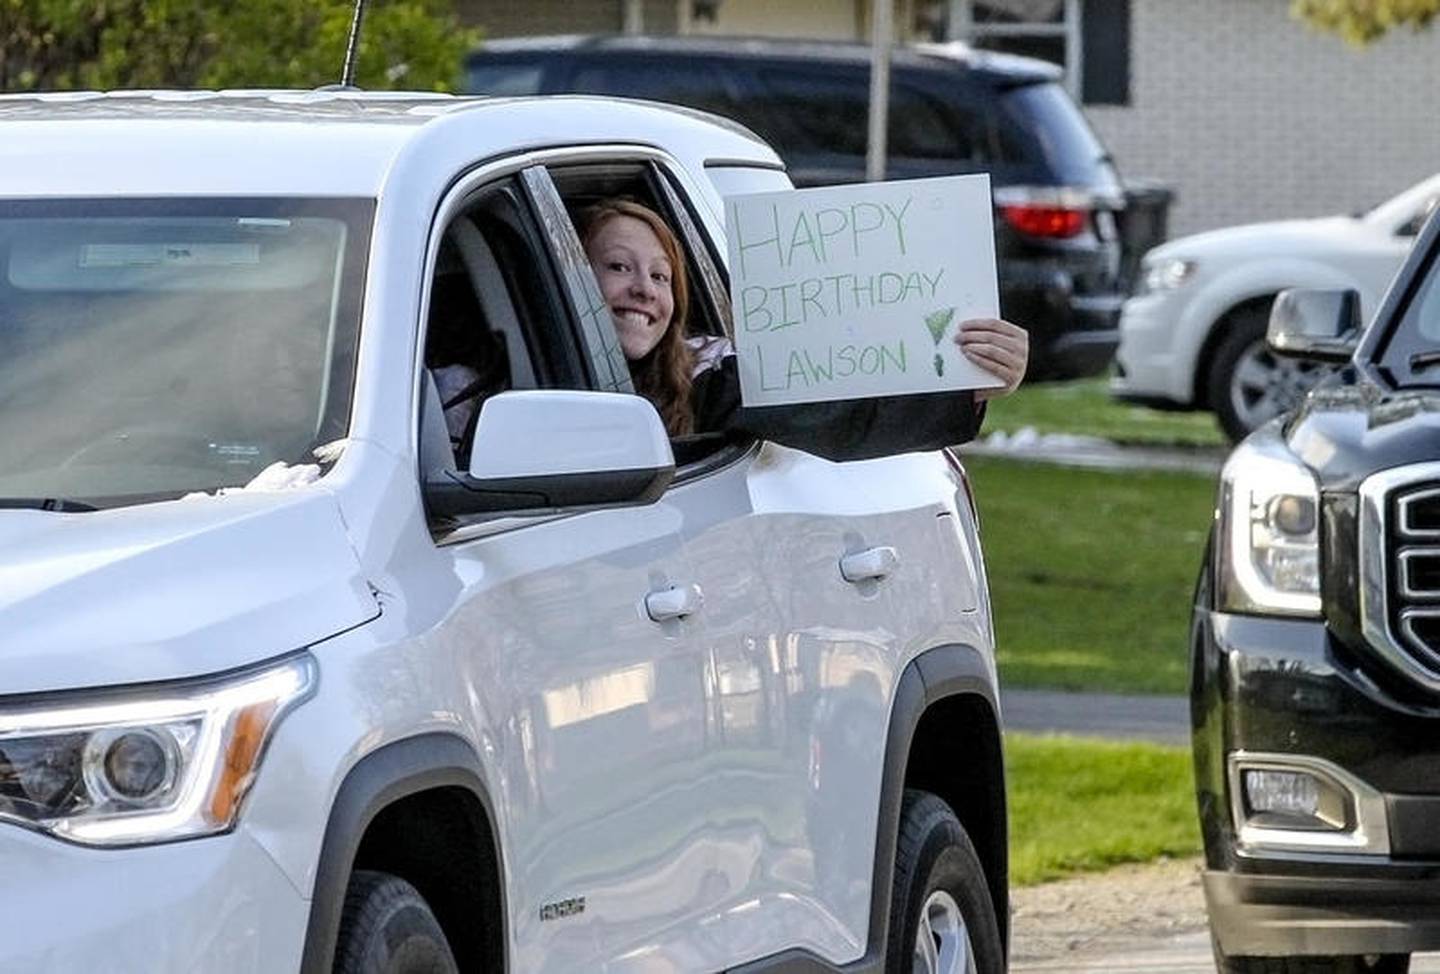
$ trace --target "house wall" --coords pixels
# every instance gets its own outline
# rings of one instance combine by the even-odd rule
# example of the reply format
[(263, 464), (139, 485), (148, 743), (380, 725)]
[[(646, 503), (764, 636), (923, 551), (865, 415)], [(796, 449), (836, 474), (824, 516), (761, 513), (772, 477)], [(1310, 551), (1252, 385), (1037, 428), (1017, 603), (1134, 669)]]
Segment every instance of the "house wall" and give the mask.
[(691, 20), (690, 32), (697, 34), (752, 35), (852, 40), (859, 36), (861, 17), (858, 0), (825, 0), (819, 3), (801, 4), (778, 3), (774, 0), (724, 0), (718, 5), (715, 21)]
[(1126, 177), (1154, 177), (1172, 186), (1179, 194), (1171, 213), (1171, 236), (1244, 222), (1352, 211), (1373, 204), (1440, 169), (1440, 125), (1435, 122), (1435, 94), (1440, 77), (1440, 26), (1418, 35), (1405, 30), (1360, 50), (1289, 18), (1287, 0), (1132, 0), (1131, 106), (1090, 106), (1085, 111)]
[[(470, 0), (458, 0), (456, 10), (462, 22), (480, 27), (488, 37), (583, 33), (619, 33), (624, 25), (624, 0)], [(676, 0), (643, 0), (643, 28), (648, 33), (676, 33), (679, 7)]]

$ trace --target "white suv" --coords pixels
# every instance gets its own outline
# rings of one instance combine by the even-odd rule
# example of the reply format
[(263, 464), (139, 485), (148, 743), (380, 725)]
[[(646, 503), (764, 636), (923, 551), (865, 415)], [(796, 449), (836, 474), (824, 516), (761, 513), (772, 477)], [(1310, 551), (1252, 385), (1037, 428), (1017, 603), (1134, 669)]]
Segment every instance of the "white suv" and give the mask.
[(1353, 289), (1359, 293), (1363, 315), (1368, 319), (1440, 194), (1440, 176), (1429, 178), (1363, 214), (1256, 224), (1222, 229), (1178, 239), (1150, 251), (1144, 259), (1138, 293), (1125, 304), (1120, 325), (1121, 336), (1112, 391), (1120, 399), (1167, 408), (1214, 410), (1221, 428), (1236, 442), (1267, 420), (1294, 407), (1326, 370), (1322, 365), (1277, 357), (1264, 343), (1271, 304), (1279, 291), (1293, 287)]
[[(156, 94), (0, 98), (0, 835), (1, 969), (7, 972), (828, 971), (1002, 971), (1007, 924), (1006, 823), (992, 629), (975, 517), (963, 469), (946, 451), (840, 463), (744, 436), (667, 439), (655, 409), (635, 394), (568, 214), (598, 196), (635, 195), (664, 211), (680, 232), (693, 273), (696, 328), (727, 327), (721, 194), (789, 188), (778, 157), (746, 131), (691, 112), (585, 98), (478, 100), (340, 93)], [(470, 354), (489, 357), (485, 400), (466, 470), (457, 465), (429, 364)]]

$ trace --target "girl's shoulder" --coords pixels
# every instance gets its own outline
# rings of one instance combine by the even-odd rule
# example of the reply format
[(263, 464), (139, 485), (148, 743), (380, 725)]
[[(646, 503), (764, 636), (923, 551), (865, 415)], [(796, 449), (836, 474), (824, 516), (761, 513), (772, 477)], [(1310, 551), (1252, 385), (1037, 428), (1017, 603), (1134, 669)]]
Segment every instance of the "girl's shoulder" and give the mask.
[(686, 342), (692, 353), (694, 360), (692, 378), (722, 367), (724, 359), (735, 355), (735, 347), (729, 338), (702, 335), (687, 338)]

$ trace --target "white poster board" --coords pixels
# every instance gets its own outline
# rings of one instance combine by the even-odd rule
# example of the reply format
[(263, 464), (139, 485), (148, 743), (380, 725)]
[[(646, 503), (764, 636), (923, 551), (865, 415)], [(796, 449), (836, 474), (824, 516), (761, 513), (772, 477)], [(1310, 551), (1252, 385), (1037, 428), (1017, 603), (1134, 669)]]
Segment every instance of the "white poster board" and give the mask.
[(988, 175), (966, 175), (731, 196), (725, 202), (735, 336), (743, 403), (756, 406), (1002, 386), (1003, 382), (963, 357), (954, 339), (961, 320), (999, 316), (990, 185)]

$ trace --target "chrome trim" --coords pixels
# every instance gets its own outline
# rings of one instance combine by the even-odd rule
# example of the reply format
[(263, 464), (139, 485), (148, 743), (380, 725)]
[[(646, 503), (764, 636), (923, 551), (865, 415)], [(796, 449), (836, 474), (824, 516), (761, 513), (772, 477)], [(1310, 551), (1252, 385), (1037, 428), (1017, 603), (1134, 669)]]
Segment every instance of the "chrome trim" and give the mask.
[(1388, 619), (1386, 596), (1389, 569), (1386, 544), (1386, 501), (1393, 492), (1408, 485), (1428, 481), (1440, 481), (1440, 462), (1428, 462), (1389, 469), (1372, 475), (1362, 482), (1359, 489), (1360, 505), (1358, 532), (1360, 571), (1360, 618), (1362, 630), (1368, 643), (1381, 658), (1399, 672), (1428, 690), (1440, 692), (1440, 661), (1433, 667), (1424, 664), (1395, 636)]
[(1409, 650), (1422, 652), (1432, 660), (1436, 668), (1440, 671), (1440, 651), (1431, 648), (1424, 638), (1416, 631), (1413, 620), (1440, 618), (1440, 607), (1432, 608), (1410, 607), (1401, 610), (1399, 620), (1402, 633), (1410, 642)]
[(1418, 529), (1411, 526), (1409, 522), (1409, 512), (1412, 505), (1419, 501), (1434, 498), (1440, 498), (1440, 487), (1432, 489), (1416, 492), (1397, 502), (1399, 510), (1399, 529), (1407, 538), (1422, 539), (1440, 539), (1440, 529)]
[[(1272, 851), (1281, 852), (1343, 853), (1384, 856), (1390, 853), (1387, 812), (1383, 795), (1367, 783), (1330, 761), (1309, 755), (1236, 751), (1227, 756), (1227, 766), (1232, 822), (1237, 843), (1242, 853), (1261, 854)], [(1246, 824), (1242, 776), (1245, 770), (1301, 771), (1326, 779), (1349, 795), (1355, 824), (1352, 829), (1331, 831), (1270, 828)]]
[(1431, 601), (1440, 600), (1440, 588), (1419, 589), (1412, 587), (1409, 563), (1416, 558), (1426, 558), (1440, 561), (1440, 547), (1428, 546), (1404, 546), (1397, 554), (1399, 565), (1398, 589), (1402, 597), (1420, 601)]

